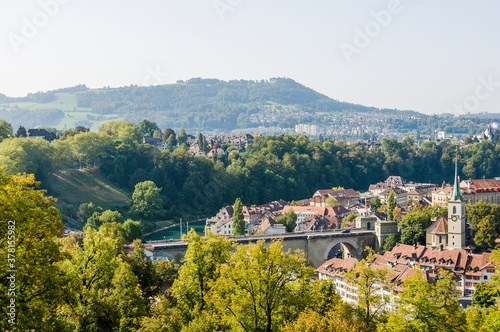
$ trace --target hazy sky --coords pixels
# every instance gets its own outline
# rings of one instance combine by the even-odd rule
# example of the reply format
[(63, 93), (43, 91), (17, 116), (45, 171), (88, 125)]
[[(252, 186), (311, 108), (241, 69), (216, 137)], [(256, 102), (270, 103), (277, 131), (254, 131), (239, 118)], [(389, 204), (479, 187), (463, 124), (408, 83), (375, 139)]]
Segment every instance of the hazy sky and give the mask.
[(196, 77), (228, 79), (259, 79), (275, 77), (289, 77), (335, 99), (372, 106), (414, 110), (426, 113), (500, 111), (500, 45), (498, 38), (500, 31), (500, 2), (493, 0), (458, 1), (404, 0), (398, 1), (266, 0), (48, 0), (0, 0), (0, 93), (12, 96), (22, 96), (30, 92), (43, 91), (85, 83), (90, 87), (163, 84)]

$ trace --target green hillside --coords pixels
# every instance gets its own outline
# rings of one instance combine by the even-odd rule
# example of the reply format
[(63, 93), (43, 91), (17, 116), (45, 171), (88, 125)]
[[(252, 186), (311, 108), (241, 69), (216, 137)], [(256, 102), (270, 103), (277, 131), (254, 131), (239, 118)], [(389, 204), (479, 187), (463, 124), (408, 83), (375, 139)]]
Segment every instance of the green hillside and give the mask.
[(51, 174), (49, 181), (52, 195), (62, 202), (76, 205), (87, 202), (92, 202), (105, 208), (110, 208), (128, 205), (131, 203), (131, 193), (118, 187), (109, 181), (105, 175), (98, 168), (86, 168)]
[(288, 115), (287, 119), (278, 123), (270, 124), (289, 128), (298, 123), (315, 123), (322, 120), (322, 115), (334, 112), (386, 112), (406, 114), (419, 114), (409, 111), (385, 110), (337, 101), (287, 78), (275, 78), (260, 81), (244, 80), (223, 81), (216, 79), (193, 78), (187, 81), (180, 81), (176, 84), (144, 87), (140, 86), (132, 86), (116, 88), (90, 89), (83, 85), (46, 92), (40, 92), (20, 98), (11, 98), (0, 94), (0, 117), (8, 121), (16, 128), (20, 125), (31, 128), (37, 126), (50, 126), (62, 129), (78, 126), (84, 126), (96, 130), (101, 123), (111, 120), (125, 120), (137, 123), (146, 118), (155, 121), (162, 128), (184, 128), (192, 131), (201, 130), (229, 130), (259, 126), (254, 120), (260, 113), (285, 108)]

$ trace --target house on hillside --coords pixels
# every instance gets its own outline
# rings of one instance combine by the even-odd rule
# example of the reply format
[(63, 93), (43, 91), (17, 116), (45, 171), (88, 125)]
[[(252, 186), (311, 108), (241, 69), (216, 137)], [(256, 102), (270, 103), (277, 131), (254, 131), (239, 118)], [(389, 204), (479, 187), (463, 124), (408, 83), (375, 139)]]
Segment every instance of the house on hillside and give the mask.
[[(232, 223), (232, 218), (234, 210), (233, 211), (233, 206), (227, 206), (219, 211), (215, 216), (207, 219), (205, 227), (205, 235), (209, 232), (215, 234), (222, 235), (222, 227), (226, 225), (230, 220)], [(229, 225), (225, 227), (226, 233), (229, 229)], [(232, 225), (231, 228), (232, 230)]]
[(50, 142), (51, 142), (56, 139), (56, 134), (52, 132), (50, 132), (44, 129), (40, 129), (36, 128), (38, 129), (28, 129), (27, 132), (27, 137), (30, 138), (41, 138)]
[(265, 215), (269, 212), (274, 213), (278, 215), (281, 215), (284, 207), (289, 205), (289, 203), (283, 200), (279, 200), (277, 201), (273, 201), (269, 203), (256, 206), (244, 206), (242, 210), (243, 215), (246, 223), (252, 225), (256, 225), (260, 223)]
[(286, 232), (286, 228), (283, 224), (277, 223), (275, 218), (273, 217), (272, 213), (268, 212), (266, 215), (258, 225), (254, 226), (253, 230), (255, 234), (264, 234), (268, 235), (285, 234)]
[[(479, 201), (482, 201), (487, 203), (500, 204), (500, 178), (495, 178), (491, 179), (464, 180), (460, 182), (459, 186), (463, 200), (468, 203), (473, 204)], [(444, 208), (452, 195), (453, 187), (451, 186), (443, 186), (434, 190), (431, 195), (432, 199), (432, 205), (437, 204)]]
[(338, 203), (340, 205), (346, 206), (360, 201), (360, 194), (352, 189), (340, 190), (336, 191), (331, 189), (324, 189), (322, 190), (317, 190), (313, 195), (310, 201), (310, 206), (321, 207), (326, 207), (326, 202), (330, 197), (335, 199)]
[(290, 210), (292, 210), (297, 216), (297, 223), (303, 222), (304, 221), (306, 217), (314, 216), (316, 215), (324, 217), (327, 216), (335, 216), (334, 214), (334, 210), (331, 208), (322, 207), (306, 206), (286, 206), (283, 210), (283, 214), (284, 214)]
[(402, 207), (407, 205), (408, 200), (406, 191), (398, 187), (393, 187), (395, 188), (388, 189), (383, 191), (378, 195), (380, 200), (382, 204), (387, 204), (389, 197), (391, 192), (394, 192), (396, 201), (398, 206)]
[(380, 182), (369, 186), (369, 192), (373, 194), (373, 196), (378, 196), (383, 192), (387, 190), (392, 189), (397, 187), (400, 188), (404, 186), (404, 182), (401, 176), (389, 176), (384, 182)]
[(302, 222), (298, 222), (294, 232), (300, 232), (305, 231), (307, 232), (328, 230), (339, 229), (341, 224), (341, 219), (334, 217), (315, 215), (311, 216), (307, 216)]
[(151, 137), (147, 136), (144, 136), (143, 139), (143, 144), (148, 144), (156, 147), (163, 150), (165, 147), (165, 143), (162, 139), (158, 138)]
[(425, 190), (421, 189), (416, 189), (409, 191), (407, 194), (407, 199), (409, 200), (411, 199), (416, 202), (420, 201), (426, 194), (427, 193)]
[[(268, 220), (269, 226), (273, 229), (265, 230), (266, 234), (281, 234), (282, 230), (279, 225), (275, 225), (276, 218), (281, 215), (284, 207), (288, 205), (287, 201), (279, 200), (257, 206), (242, 206), (242, 212), (246, 226), (246, 232), (249, 234), (253, 233), (254, 227), (262, 223), (263, 221)], [(205, 229), (205, 233), (210, 232), (223, 236), (231, 236), (233, 228), (232, 223), (232, 219), (234, 211), (232, 206), (227, 206), (219, 211), (215, 216), (207, 219)]]
[(223, 149), (219, 148), (213, 148), (215, 149), (211, 149), (207, 154), (207, 157), (210, 158), (214, 157), (218, 155), (224, 155), (226, 154)]

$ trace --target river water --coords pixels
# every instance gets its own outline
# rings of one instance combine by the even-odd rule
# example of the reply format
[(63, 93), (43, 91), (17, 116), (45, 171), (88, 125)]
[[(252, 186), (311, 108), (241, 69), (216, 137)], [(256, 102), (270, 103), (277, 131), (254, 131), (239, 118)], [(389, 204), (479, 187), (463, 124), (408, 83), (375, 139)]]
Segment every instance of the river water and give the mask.
[[(145, 242), (146, 241), (167, 240), (172, 239), (181, 239), (180, 232), (180, 227), (178, 226), (172, 228), (161, 231), (144, 237)], [(205, 221), (199, 221), (197, 222), (189, 223), (189, 229), (195, 229), (196, 233), (202, 236), (204, 235)], [(183, 234), (186, 234), (186, 226), (187, 225), (183, 224)]]

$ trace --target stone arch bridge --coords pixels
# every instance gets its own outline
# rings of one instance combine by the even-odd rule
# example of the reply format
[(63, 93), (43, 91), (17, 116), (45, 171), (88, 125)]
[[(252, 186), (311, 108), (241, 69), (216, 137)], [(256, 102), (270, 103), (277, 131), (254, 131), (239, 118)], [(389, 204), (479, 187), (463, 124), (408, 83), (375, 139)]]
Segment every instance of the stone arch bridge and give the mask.
[[(363, 256), (364, 247), (368, 246), (375, 249), (377, 246), (377, 239), (374, 231), (364, 230), (352, 230), (348, 233), (344, 233), (338, 231), (330, 231), (310, 233), (299, 233), (237, 237), (231, 237), (236, 243), (245, 244), (256, 242), (260, 240), (264, 240), (268, 243), (278, 239), (283, 241), (284, 250), (292, 249), (292, 251), (299, 249), (305, 252), (308, 261), (313, 267), (317, 268), (326, 261), (332, 249), (337, 245), (342, 245), (344, 253), (356, 258), (361, 259)], [(155, 241), (149, 242), (153, 248), (154, 255), (166, 257), (180, 263), (187, 249), (187, 243), (178, 240), (176, 241)]]

